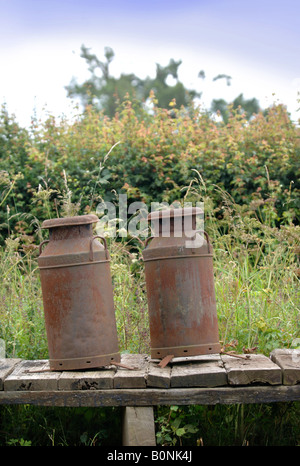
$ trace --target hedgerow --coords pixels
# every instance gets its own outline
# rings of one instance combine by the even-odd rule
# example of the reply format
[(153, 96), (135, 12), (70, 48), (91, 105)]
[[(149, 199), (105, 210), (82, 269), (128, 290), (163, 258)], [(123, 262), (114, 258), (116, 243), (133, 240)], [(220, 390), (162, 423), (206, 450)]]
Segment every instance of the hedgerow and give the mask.
[(34, 225), (34, 219), (42, 220), (57, 215), (67, 196), (74, 208), (72, 213), (82, 214), (94, 210), (101, 199), (112, 202), (118, 193), (127, 194), (129, 201), (139, 200), (148, 203), (155, 201), (172, 203), (176, 200), (183, 200), (196, 170), (205, 185), (205, 194), (218, 206), (221, 201), (220, 189), (229, 192), (235, 203), (248, 205), (263, 216), (265, 206), (274, 205), (274, 224), (298, 223), (300, 206), (299, 187), (300, 163), (299, 127), (292, 122), (284, 106), (276, 105), (270, 108), (267, 113), (255, 115), (249, 122), (238, 110), (232, 110), (228, 123), (218, 122), (200, 108), (176, 109), (171, 101), (169, 110), (155, 107), (155, 97), (151, 95), (153, 107), (150, 113), (135, 102), (126, 100), (112, 119), (90, 108), (71, 120), (49, 117), (44, 122), (33, 119), (31, 127), (27, 129), (21, 128), (15, 119), (3, 107), (0, 116), (0, 150), (1, 216), (2, 232), (4, 236), (13, 229), (31, 234), (28, 217)]

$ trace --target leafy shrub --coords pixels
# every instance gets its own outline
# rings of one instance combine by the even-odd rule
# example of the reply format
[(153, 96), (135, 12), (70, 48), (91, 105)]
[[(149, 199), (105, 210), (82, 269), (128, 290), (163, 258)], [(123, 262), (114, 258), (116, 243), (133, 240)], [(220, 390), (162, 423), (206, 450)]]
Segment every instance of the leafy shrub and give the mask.
[(293, 403), (284, 403), (264, 404), (200, 406), (196, 405), (188, 406), (161, 406), (156, 408), (156, 435), (158, 444), (164, 445), (189, 446), (278, 446), (282, 445), (291, 446), (299, 445), (300, 440), (299, 419), (300, 402)]
[(222, 199), (215, 185), (229, 193), (236, 203), (259, 206), (263, 222), (270, 203), (274, 206), (273, 219), (274, 224), (298, 222), (300, 205), (299, 190), (300, 167), (299, 128), (291, 122), (284, 107), (279, 105), (272, 107), (266, 115), (258, 114), (249, 123), (238, 110), (233, 110), (227, 124), (216, 122), (198, 108), (176, 110), (172, 105), (169, 110), (155, 107), (155, 97), (151, 96), (154, 106), (153, 114), (147, 112), (134, 102), (125, 101), (113, 118), (109, 118), (89, 108), (72, 121), (50, 117), (44, 123), (33, 120), (31, 128), (27, 130), (20, 128), (14, 118), (9, 116), (4, 107), (0, 115), (0, 163), (1, 181), (6, 194), (0, 198), (2, 231), (4, 236), (16, 226), (20, 229), (26, 216), (32, 223), (31, 229), (27, 228), (26, 233), (32, 234), (36, 221), (56, 215), (64, 201), (64, 196), (71, 196), (75, 212), (84, 213), (94, 210), (100, 199), (114, 200), (117, 193), (126, 193), (129, 201), (140, 200), (149, 204), (153, 201), (165, 201), (170, 203), (185, 198), (184, 187), (189, 185), (194, 169), (199, 172), (206, 185), (207, 193), (213, 201), (220, 203)]

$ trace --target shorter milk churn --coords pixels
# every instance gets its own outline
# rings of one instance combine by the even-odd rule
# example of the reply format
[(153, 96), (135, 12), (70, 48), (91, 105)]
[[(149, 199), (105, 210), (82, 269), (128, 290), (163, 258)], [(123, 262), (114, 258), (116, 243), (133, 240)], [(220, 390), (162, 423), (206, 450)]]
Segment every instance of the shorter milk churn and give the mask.
[(203, 213), (200, 208), (192, 207), (157, 211), (149, 214), (148, 219), (154, 228), (154, 237), (150, 237), (143, 252), (149, 313), (151, 352), (151, 357), (159, 359), (169, 355), (177, 357), (219, 353), (220, 348), (214, 284), (213, 265), (213, 251), (207, 234), (203, 232), (202, 236), (196, 232), (196, 215)]
[[(50, 370), (69, 370), (99, 367), (120, 362), (114, 307), (112, 285), (110, 271), (110, 261), (105, 238), (101, 238), (104, 246), (97, 240), (98, 236), (93, 236), (92, 229), (92, 224), (98, 221), (98, 217), (94, 215), (85, 215), (72, 217), (47, 220), (43, 222), (42, 228), (49, 229), (49, 240), (43, 241), (40, 246), (40, 254), (38, 260), (41, 280), (46, 330), (47, 334)], [(44, 243), (49, 243), (43, 249)]]

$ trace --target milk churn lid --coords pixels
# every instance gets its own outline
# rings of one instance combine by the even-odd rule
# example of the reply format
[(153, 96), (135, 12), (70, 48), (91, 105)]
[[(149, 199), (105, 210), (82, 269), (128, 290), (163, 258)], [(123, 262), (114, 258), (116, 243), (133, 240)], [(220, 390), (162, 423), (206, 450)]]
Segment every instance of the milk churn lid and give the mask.
[(203, 210), (201, 208), (197, 207), (188, 207), (184, 208), (175, 208), (166, 209), (158, 211), (151, 212), (148, 216), (148, 220), (155, 220), (165, 218), (182, 217), (192, 215), (198, 215), (203, 214)]
[(71, 217), (67, 217), (50, 219), (46, 220), (43, 222), (41, 227), (46, 229), (58, 227), (72, 226), (79, 225), (84, 225), (98, 222), (99, 218), (95, 215), (94, 214), (90, 214), (88, 215), (77, 216)]

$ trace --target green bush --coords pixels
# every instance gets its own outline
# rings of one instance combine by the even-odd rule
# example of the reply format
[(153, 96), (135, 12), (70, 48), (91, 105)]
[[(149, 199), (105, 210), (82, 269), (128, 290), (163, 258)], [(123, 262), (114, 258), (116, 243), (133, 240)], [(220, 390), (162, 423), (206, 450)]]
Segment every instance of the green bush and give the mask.
[(266, 115), (258, 114), (249, 122), (236, 110), (232, 112), (227, 124), (217, 123), (205, 113), (196, 108), (167, 110), (154, 107), (153, 114), (149, 114), (133, 102), (126, 101), (111, 119), (89, 108), (72, 121), (50, 117), (44, 122), (33, 121), (30, 129), (20, 128), (14, 118), (9, 116), (4, 107), (0, 115), (0, 182), (2, 186), (2, 194), (0, 198), (2, 233), (4, 237), (15, 228), (29, 235), (33, 233), (38, 221), (57, 215), (66, 201), (72, 199), (73, 213), (85, 213), (94, 210), (101, 199), (109, 201), (115, 200), (118, 193), (126, 193), (129, 201), (138, 200), (148, 203), (153, 202), (183, 200), (195, 169), (199, 172), (206, 185), (206, 194), (218, 205), (223, 201), (217, 186), (230, 194), (236, 203), (260, 209), (261, 221), (265, 220), (266, 210), (270, 214), (269, 204), (273, 206), (272, 220), (274, 224), (298, 223), (300, 206), (299, 187), (300, 169), (299, 128), (291, 122), (283, 106), (273, 106)]
[(158, 445), (171, 446), (273, 446), (294, 446), (299, 445), (300, 439), (299, 416), (300, 403), (283, 403), (265, 404), (198, 406), (199, 405), (185, 406), (157, 407), (155, 416), (157, 433), (156, 434)]

